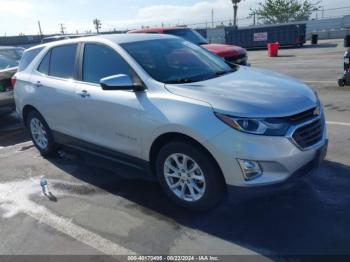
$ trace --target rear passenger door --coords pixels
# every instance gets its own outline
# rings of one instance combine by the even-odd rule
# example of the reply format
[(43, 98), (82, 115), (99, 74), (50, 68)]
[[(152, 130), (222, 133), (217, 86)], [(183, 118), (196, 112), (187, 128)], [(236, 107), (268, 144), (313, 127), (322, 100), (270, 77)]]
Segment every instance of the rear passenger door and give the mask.
[(140, 155), (140, 137), (141, 127), (140, 114), (142, 107), (140, 103), (141, 97), (145, 95), (145, 92), (124, 91), (124, 90), (107, 91), (102, 89), (99, 83), (102, 78), (119, 74), (125, 74), (131, 76), (135, 82), (140, 81), (132, 69), (115, 50), (105, 45), (92, 43), (85, 43), (81, 64), (82, 68), (81, 73), (81, 82), (77, 84), (77, 89), (78, 105), (82, 127), (82, 134), (87, 142), (106, 148), (136, 157)]
[(63, 134), (75, 137), (79, 137), (80, 133), (79, 117), (76, 105), (76, 99), (75, 90), (76, 84), (74, 80), (76, 77), (76, 61), (78, 45), (76, 44), (68, 44), (65, 45), (54, 47), (48, 51), (42, 60), (32, 78), (32, 83), (37, 94), (36, 96), (39, 111), (41, 112), (52, 130)]

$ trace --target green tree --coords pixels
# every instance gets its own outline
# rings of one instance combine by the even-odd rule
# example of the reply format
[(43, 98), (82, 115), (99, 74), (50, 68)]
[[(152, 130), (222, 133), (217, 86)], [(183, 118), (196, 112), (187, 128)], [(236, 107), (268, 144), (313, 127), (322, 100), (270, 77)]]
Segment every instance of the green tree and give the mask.
[(320, 10), (320, 1), (313, 3), (309, 0), (266, 0), (263, 2), (258, 3), (258, 7), (254, 9), (251, 9), (251, 16), (256, 15), (260, 21), (266, 24), (283, 23), (294, 21), (310, 20), (309, 19), (311, 15), (314, 11)]

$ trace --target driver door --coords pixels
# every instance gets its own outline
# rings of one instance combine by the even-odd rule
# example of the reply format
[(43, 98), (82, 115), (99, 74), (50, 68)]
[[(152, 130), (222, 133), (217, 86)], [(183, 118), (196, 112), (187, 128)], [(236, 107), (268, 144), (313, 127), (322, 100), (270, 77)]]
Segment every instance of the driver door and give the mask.
[(78, 110), (80, 118), (82, 133), (81, 137), (87, 142), (109, 149), (133, 156), (138, 157), (141, 151), (140, 130), (140, 117), (142, 110), (140, 96), (144, 96), (145, 92), (139, 92), (119, 90), (107, 91), (102, 89), (99, 83), (102, 78), (113, 75), (124, 74), (132, 76), (134, 72), (121, 56), (113, 49), (105, 45), (92, 43), (85, 43), (84, 48), (82, 66), (82, 81), (77, 84), (76, 90), (76, 95), (78, 98)]

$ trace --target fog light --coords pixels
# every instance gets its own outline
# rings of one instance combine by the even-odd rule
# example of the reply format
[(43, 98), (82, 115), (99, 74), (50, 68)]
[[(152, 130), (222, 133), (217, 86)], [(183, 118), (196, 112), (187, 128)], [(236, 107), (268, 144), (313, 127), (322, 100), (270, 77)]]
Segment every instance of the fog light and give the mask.
[(260, 165), (257, 161), (247, 160), (238, 159), (238, 162), (240, 166), (243, 173), (244, 179), (248, 181), (252, 180), (262, 175), (263, 171)]

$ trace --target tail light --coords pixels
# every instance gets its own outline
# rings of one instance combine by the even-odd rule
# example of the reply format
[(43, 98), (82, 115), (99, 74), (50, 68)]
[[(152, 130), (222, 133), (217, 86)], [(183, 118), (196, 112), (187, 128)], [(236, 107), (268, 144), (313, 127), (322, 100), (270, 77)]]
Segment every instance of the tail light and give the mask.
[(14, 88), (16, 83), (16, 76), (12, 76), (11, 78), (11, 82), (12, 88)]

